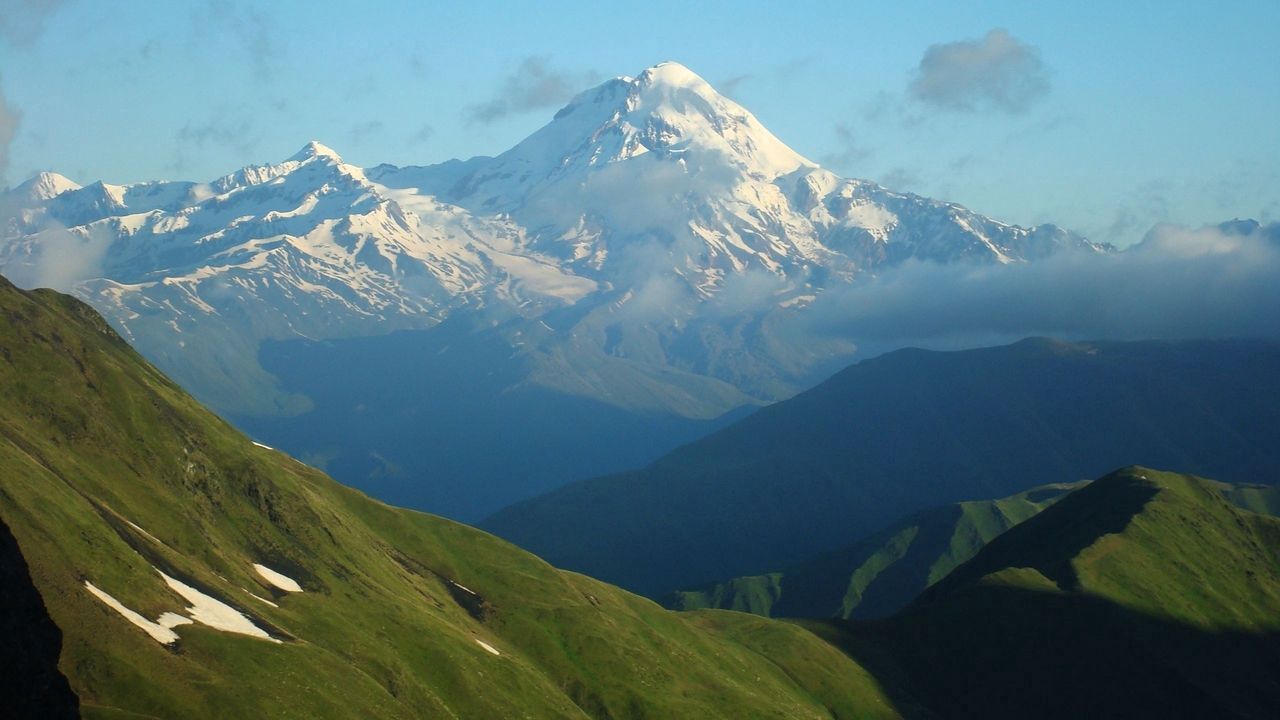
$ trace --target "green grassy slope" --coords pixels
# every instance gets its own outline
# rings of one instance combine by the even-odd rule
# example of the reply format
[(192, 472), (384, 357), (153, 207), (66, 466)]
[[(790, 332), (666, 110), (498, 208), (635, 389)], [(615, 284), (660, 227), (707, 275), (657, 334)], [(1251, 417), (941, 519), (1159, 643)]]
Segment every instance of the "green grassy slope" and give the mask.
[(667, 605), (686, 610), (711, 607), (744, 611), (766, 616), (864, 618), (886, 617), (905, 607), (923, 591), (969, 559), (996, 536), (1031, 517), (1084, 482), (1046, 485), (996, 500), (967, 501), (918, 513), (836, 552), (823, 553), (813, 559), (777, 573), (743, 577), (673, 594)]
[(1273, 483), (1280, 478), (1280, 345), (1264, 342), (1224, 341), (1111, 343), (1066, 343), (1035, 338), (1007, 346), (960, 352), (898, 351), (851, 366), (810, 391), (761, 410), (723, 430), (684, 447), (641, 471), (581, 482), (506, 509), (480, 525), (560, 565), (654, 596), (724, 578), (773, 572), (875, 532), (912, 513), (963, 500), (1004, 497), (1047, 482), (1077, 482), (1132, 463), (1174, 468), (1225, 481)]
[(921, 702), (943, 717), (1272, 717), (1280, 703), (1280, 520), (1242, 510), (1227, 500), (1219, 484), (1197, 478), (1133, 467), (1103, 477), (1000, 536), (895, 618), (869, 623), (813, 622), (809, 624), (877, 673), (893, 695)]
[[(25, 293), (0, 280), (0, 518), (12, 532), (47, 611), (62, 633), (59, 664), (88, 717), (893, 717), (897, 713), (871, 677), (845, 655), (800, 628), (737, 613), (671, 613), (646, 600), (577, 574), (564, 572), (488, 534), (442, 519), (380, 504), (273, 450), (258, 447), (198, 404), (136, 355), (84, 304), (49, 291)], [(282, 642), (278, 644), (195, 624), (177, 626), (177, 643), (163, 646), (87, 591), (87, 581), (152, 621), (165, 612), (183, 613), (188, 604), (166, 586), (157, 569), (234, 608)], [(253, 570), (259, 562), (299, 581), (304, 593), (277, 591)]]

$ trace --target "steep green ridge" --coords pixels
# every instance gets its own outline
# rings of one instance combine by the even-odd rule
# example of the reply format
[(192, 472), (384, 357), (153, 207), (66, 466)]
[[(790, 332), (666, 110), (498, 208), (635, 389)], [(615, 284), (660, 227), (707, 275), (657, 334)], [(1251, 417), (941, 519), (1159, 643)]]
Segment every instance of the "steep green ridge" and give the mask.
[(971, 557), (998, 535), (1036, 514), (1066, 494), (1082, 486), (1084, 482), (1046, 485), (996, 500), (962, 502), (921, 512), (840, 550), (822, 554), (793, 568), (768, 575), (742, 577), (674, 594), (667, 606), (685, 610), (712, 608), (739, 610), (766, 616), (825, 618), (872, 618), (889, 616), (906, 606), (921, 593)]
[(1070, 343), (1035, 338), (1008, 346), (958, 352), (898, 351), (851, 366), (808, 392), (761, 410), (727, 428), (672, 453), (641, 471), (581, 482), (508, 508), (481, 525), (559, 565), (654, 596), (726, 578), (777, 571), (876, 531), (913, 513), (952, 502), (1007, 496), (1044, 483), (1078, 481), (1133, 463), (1174, 468), (1230, 482), (1273, 482), (1280, 477), (1280, 344), (1244, 341)]
[(1243, 510), (1230, 503), (1219, 483), (1132, 466), (1099, 479), (999, 537), (930, 590), (908, 610), (889, 620), (858, 624), (836, 620), (807, 623), (877, 673), (893, 695), (921, 702), (943, 717), (1274, 717), (1280, 698), (1280, 520)]
[[(562, 571), (488, 534), (436, 517), (394, 508), (370, 499), (273, 450), (257, 446), (203, 408), (133, 352), (85, 304), (49, 291), (25, 293), (0, 280), (0, 519), (11, 530), (49, 616), (62, 632), (59, 663), (86, 717), (814, 717), (894, 717), (897, 713), (870, 676), (842, 653), (799, 627), (734, 613), (676, 613), (591, 578)], [(165, 619), (178, 639), (164, 645), (90, 591), (89, 584), (150, 623)], [(194, 613), (172, 587), (201, 594), (227, 607)], [(257, 562), (297, 582), (303, 592), (287, 592), (254, 570)], [(208, 625), (234, 621), (270, 639), (229, 632)], [(201, 617), (208, 621), (175, 625), (165, 613)]]

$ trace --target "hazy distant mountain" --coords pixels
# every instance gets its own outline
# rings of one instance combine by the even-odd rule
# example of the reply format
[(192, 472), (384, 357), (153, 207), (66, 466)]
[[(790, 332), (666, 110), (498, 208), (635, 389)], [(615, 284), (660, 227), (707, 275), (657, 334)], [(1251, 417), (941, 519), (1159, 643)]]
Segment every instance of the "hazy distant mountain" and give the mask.
[[(264, 418), (296, 415), (334, 402), (308, 387), (315, 373), (306, 347), (288, 353), (294, 365), (263, 367), (263, 342), (348, 340), (454, 323), (448, 350), (460, 364), (484, 370), (476, 393), (498, 396), (531, 387), (638, 417), (656, 439), (638, 452), (644, 460), (694, 435), (658, 426), (713, 419), (725, 412), (790, 396), (842, 365), (856, 349), (848, 339), (812, 333), (804, 321), (806, 307), (825, 291), (911, 259), (951, 263), (1022, 263), (1062, 251), (1105, 252), (1109, 249), (1051, 225), (1023, 228), (1000, 223), (957, 206), (834, 175), (791, 150), (742, 108), (678, 63), (662, 63), (633, 78), (617, 78), (578, 95), (544, 127), (502, 155), (425, 167), (356, 167), (314, 141), (284, 162), (247, 167), (208, 183), (77, 184), (47, 173), (11, 191), (2, 203), (11, 209), (0, 242), (0, 271), (22, 286), (49, 285), (72, 290), (102, 311), (137, 348), (207, 402), (232, 416)], [(289, 424), (264, 420), (259, 427), (307, 456), (389, 468), (418, 483), (429, 465), (406, 448), (302, 441), (318, 423), (303, 417)], [(524, 494), (576, 477), (626, 466), (549, 462), (532, 455), (521, 459), (538, 478)], [(624, 445), (632, 430), (586, 416), (566, 421), (600, 428), (604, 444)], [(385, 374), (376, 359), (346, 372), (376, 379)], [(559, 459), (570, 452), (574, 438), (563, 438), (540, 454)], [(414, 413), (448, 419), (458, 408), (432, 407)], [(424, 392), (460, 379), (431, 377)], [(430, 433), (454, 433), (442, 418)], [(473, 491), (450, 480), (453, 497)], [(387, 417), (366, 401), (367, 418)], [(403, 385), (385, 385), (383, 395), (399, 394)], [(553, 421), (535, 413), (525, 426)]]
[(1007, 346), (958, 352), (901, 350), (853, 365), (810, 390), (759, 411), (729, 427), (675, 451), (642, 470), (575, 483), (499, 512), (481, 526), (557, 563), (653, 596), (723, 579), (778, 571), (884, 528), (914, 512), (957, 501), (1003, 497), (1039, 485), (1094, 477), (1128, 462), (1179, 468), (1233, 482), (1276, 482), (1280, 477), (1280, 343), (1238, 341), (1069, 343), (1036, 338)]

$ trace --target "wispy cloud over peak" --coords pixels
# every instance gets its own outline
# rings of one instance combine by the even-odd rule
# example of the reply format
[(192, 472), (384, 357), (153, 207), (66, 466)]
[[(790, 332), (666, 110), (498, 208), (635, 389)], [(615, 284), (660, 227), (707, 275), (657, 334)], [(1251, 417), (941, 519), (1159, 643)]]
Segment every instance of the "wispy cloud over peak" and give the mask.
[(531, 56), (524, 59), (513, 73), (503, 80), (497, 93), (489, 100), (471, 107), (466, 115), (471, 122), (490, 123), (500, 120), (510, 115), (537, 109), (551, 107), (564, 103), (585, 87), (592, 80), (585, 74), (578, 74), (562, 71), (552, 67), (548, 58), (541, 56)]
[(994, 28), (979, 40), (965, 40), (931, 45), (925, 52), (909, 87), (910, 96), (924, 104), (943, 110), (958, 111), (978, 111), (991, 110), (1015, 114), (1024, 112), (1047, 93), (1050, 87), (1049, 72), (1042, 60), (1038, 49), (1017, 39), (1004, 29)]

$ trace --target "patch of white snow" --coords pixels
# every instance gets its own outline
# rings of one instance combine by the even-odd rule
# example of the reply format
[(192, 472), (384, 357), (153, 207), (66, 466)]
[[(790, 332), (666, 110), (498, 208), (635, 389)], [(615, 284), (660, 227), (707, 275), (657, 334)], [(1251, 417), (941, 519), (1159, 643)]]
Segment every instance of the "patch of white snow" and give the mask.
[[(275, 603), (270, 600), (266, 599), (255, 594), (247, 590), (244, 591), (254, 598), (272, 607), (278, 608), (279, 606)], [(243, 590), (245, 588), (240, 588)]]
[(129, 526), (157, 544), (163, 545), (164, 543), (141, 527), (131, 521), (126, 519), (125, 521)]
[(265, 639), (275, 643), (281, 643), (257, 626), (244, 615), (232, 607), (188, 585), (157, 570), (169, 587), (180, 595), (191, 605), (186, 611), (193, 620), (218, 630)]
[(476, 592), (452, 580), (447, 581), (456, 588), (461, 590), (469, 594), (479, 596)]
[(87, 590), (105, 604), (117, 612), (132, 623), (142, 629), (151, 637), (162, 644), (171, 644), (180, 638), (171, 628), (179, 625), (192, 623), (192, 620), (173, 613), (165, 613), (160, 616), (157, 622), (150, 621), (140, 614), (126, 607), (115, 598), (107, 593), (101, 590), (88, 581), (83, 582)]
[(258, 573), (271, 584), (279, 589), (289, 592), (303, 592), (301, 586), (294, 580), (282, 574), (263, 565), (255, 563), (253, 566)]

